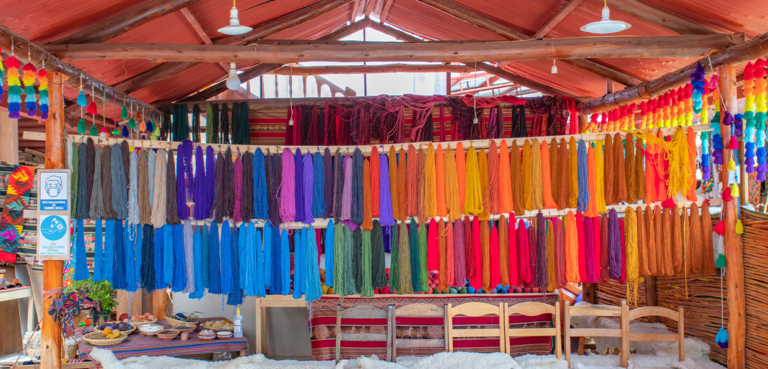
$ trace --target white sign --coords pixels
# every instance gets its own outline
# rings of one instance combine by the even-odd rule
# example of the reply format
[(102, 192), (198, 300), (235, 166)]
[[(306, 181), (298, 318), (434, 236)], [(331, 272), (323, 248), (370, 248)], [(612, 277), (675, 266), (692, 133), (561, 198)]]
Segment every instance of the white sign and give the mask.
[(65, 170), (59, 171), (44, 171), (40, 173), (39, 184), (39, 211), (46, 212), (56, 212), (60, 211), (64, 212), (69, 211), (69, 199), (70, 191), (69, 186), (70, 182), (69, 175), (69, 171)]
[(42, 257), (46, 259), (69, 259), (70, 243), (70, 238), (69, 215), (40, 215), (38, 219), (38, 258)]

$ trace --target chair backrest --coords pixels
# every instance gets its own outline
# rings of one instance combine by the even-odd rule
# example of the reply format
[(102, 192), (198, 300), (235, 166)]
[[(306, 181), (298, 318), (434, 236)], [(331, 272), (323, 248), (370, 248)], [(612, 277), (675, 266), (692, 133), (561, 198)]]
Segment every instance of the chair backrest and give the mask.
[[(556, 356), (559, 360), (562, 355), (561, 339), (560, 332), (560, 310), (559, 306), (560, 302), (556, 301), (554, 306), (545, 303), (537, 302), (526, 302), (515, 304), (510, 306), (505, 303), (505, 312), (504, 326), (506, 338), (505, 343), (506, 352), (510, 353), (510, 337), (555, 337), (555, 350)], [(545, 314), (552, 314), (555, 323), (555, 327), (545, 328), (519, 328), (511, 329), (507, 318), (512, 315), (517, 315), (534, 316)]]
[(629, 332), (625, 345), (628, 349), (630, 341), (644, 341), (667, 342), (678, 342), (679, 360), (684, 362), (685, 358), (684, 331), (684, 308), (679, 306), (677, 311), (667, 308), (655, 306), (649, 306), (632, 309), (628, 312), (626, 320), (627, 325), (633, 320), (648, 317), (663, 317), (678, 322), (678, 334), (633, 333)]
[[(454, 351), (454, 339), (468, 337), (499, 337), (500, 352), (506, 352), (504, 322), (506, 319), (504, 304), (494, 305), (486, 303), (476, 302), (470, 302), (454, 307), (450, 304), (447, 305), (446, 310), (448, 349), (449, 353)], [(453, 329), (453, 318), (457, 316), (478, 317), (486, 316), (488, 315), (494, 315), (498, 317), (499, 328), (457, 329)]]
[[(340, 304), (337, 304), (336, 335), (336, 362), (340, 360), (341, 341), (379, 341), (387, 343), (387, 353), (389, 354), (390, 350), (390, 343), (391, 321), (385, 311), (371, 306), (357, 306), (347, 309), (342, 309)], [(342, 319), (387, 319), (387, 327), (383, 332), (353, 333), (343, 333), (342, 328)]]
[[(394, 305), (389, 305), (388, 310), (391, 322), (392, 320), (391, 329), (392, 344), (391, 355), (392, 361), (396, 361), (397, 353), (397, 349), (432, 348), (438, 348), (442, 351), (448, 349), (447, 345), (446, 334), (447, 324), (445, 310), (443, 307), (424, 303), (411, 304), (395, 309)], [(442, 338), (432, 338), (428, 327), (427, 332), (421, 331), (417, 332), (417, 337), (398, 337), (397, 332), (398, 320), (404, 318), (433, 318), (429, 320), (440, 319), (441, 323), (439, 327), (443, 332)], [(428, 338), (418, 337), (426, 335), (431, 336)], [(437, 327), (439, 326), (433, 324), (429, 327)], [(419, 325), (417, 324), (404, 324), (407, 325)]]
[[(571, 364), (571, 337), (616, 337), (620, 338), (622, 347), (620, 360), (622, 367), (627, 367), (628, 353), (628, 346), (626, 352), (624, 346), (628, 332), (628, 322), (624, 321), (628, 315), (626, 301), (622, 299), (621, 306), (595, 305), (582, 305), (570, 306), (565, 303), (565, 321), (564, 319), (565, 331), (564, 337), (565, 343), (565, 353), (569, 368)], [(598, 328), (571, 328), (571, 316), (589, 316), (600, 317), (619, 318), (620, 325), (620, 329)]]

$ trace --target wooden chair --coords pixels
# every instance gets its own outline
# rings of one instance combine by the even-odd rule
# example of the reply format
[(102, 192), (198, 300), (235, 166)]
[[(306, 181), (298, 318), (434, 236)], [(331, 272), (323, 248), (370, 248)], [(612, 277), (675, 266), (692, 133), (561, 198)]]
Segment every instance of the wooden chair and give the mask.
[(390, 321), (392, 322), (390, 336), (392, 339), (391, 358), (393, 362), (396, 362), (397, 352), (398, 348), (406, 349), (415, 348), (440, 348), (444, 350), (448, 350), (446, 335), (441, 339), (398, 338), (396, 333), (397, 325), (397, 318), (441, 318), (443, 322), (442, 327), (444, 334), (448, 326), (444, 307), (436, 306), (437, 305), (422, 303), (411, 304), (395, 309), (393, 304), (388, 306), (388, 312)]
[[(506, 320), (505, 315), (505, 304), (494, 305), (486, 303), (476, 302), (470, 302), (454, 307), (450, 304), (447, 304), (446, 310), (447, 330), (446, 337), (448, 341), (448, 352), (454, 352), (454, 339), (466, 337), (499, 337), (500, 351), (506, 353), (504, 321)], [(470, 317), (479, 317), (489, 315), (497, 315), (499, 326), (498, 330), (485, 328), (479, 329), (453, 329), (453, 318), (460, 315)]]
[[(560, 312), (559, 301), (557, 301), (554, 306), (545, 303), (537, 302), (526, 302), (508, 306), (505, 302), (505, 322), (504, 326), (505, 332), (505, 348), (507, 353), (510, 353), (510, 338), (515, 337), (555, 337), (555, 353), (557, 358), (561, 360), (562, 354), (560, 320)], [(555, 327), (545, 328), (524, 328), (510, 329), (509, 324), (508, 317), (517, 314), (528, 316), (535, 316), (543, 314), (552, 314), (555, 322)]]
[[(626, 339), (625, 331), (628, 332), (628, 324), (625, 324), (624, 315), (627, 306), (625, 300), (622, 300), (621, 307), (602, 305), (583, 305), (571, 306), (565, 303), (565, 333), (564, 337), (565, 343), (565, 353), (569, 368), (571, 365), (571, 337), (616, 337), (620, 338), (622, 347), (620, 354), (621, 366), (626, 368), (628, 357), (628, 343), (626, 351), (624, 348), (624, 343)], [(589, 328), (571, 328), (571, 316), (620, 317), (621, 329)]]
[[(626, 351), (628, 356), (631, 341), (675, 342), (678, 342), (678, 347), (679, 361), (685, 361), (684, 326), (684, 308), (679, 306), (677, 311), (667, 308), (655, 306), (650, 306), (646, 307), (641, 307), (630, 310), (625, 307), (627, 312), (624, 316), (625, 322), (623, 323), (627, 328), (627, 337), (622, 342), (622, 352)], [(644, 317), (664, 317), (672, 320), (678, 322), (678, 334), (634, 333), (629, 332), (629, 322)]]
[[(388, 317), (386, 311), (370, 306), (358, 306), (348, 309), (342, 310), (341, 305), (337, 303), (336, 328), (336, 336), (335, 357), (337, 364), (340, 359), (340, 345), (342, 340), (347, 341), (381, 341), (387, 343), (387, 360), (390, 360), (391, 340), (390, 334), (392, 331), (392, 322)], [(387, 326), (386, 333), (342, 333), (341, 327), (342, 323), (342, 319), (387, 319)]]

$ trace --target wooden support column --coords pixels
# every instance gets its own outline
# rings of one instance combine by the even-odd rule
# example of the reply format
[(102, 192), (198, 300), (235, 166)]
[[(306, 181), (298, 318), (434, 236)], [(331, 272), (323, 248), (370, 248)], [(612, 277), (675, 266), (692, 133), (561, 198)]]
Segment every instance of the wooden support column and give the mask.
[[(722, 212), (725, 228), (724, 241), (725, 255), (727, 264), (726, 269), (729, 321), (728, 325), (729, 341), (727, 360), (729, 369), (745, 369), (745, 332), (746, 326), (743, 257), (741, 238), (735, 231), (735, 227), (737, 220), (737, 205), (735, 200), (723, 202)], [(731, 65), (724, 65), (719, 67), (721, 97), (722, 101), (721, 112), (728, 111), (735, 114), (738, 108), (737, 102), (736, 75), (735, 68)], [(726, 114), (721, 114), (721, 134), (724, 143), (730, 142), (731, 137), (730, 128), (722, 123), (722, 118)], [(728, 170), (723, 170), (721, 174), (723, 186), (722, 190), (728, 190), (729, 186)], [(727, 163), (731, 156), (731, 150), (723, 150), (723, 162)]]
[[(41, 344), (41, 369), (61, 369), (61, 361), (62, 333), (60, 328), (47, 313), (53, 300), (53, 296), (58, 296), (62, 287), (63, 261), (57, 260), (44, 260), (43, 280), (43, 314)], [(64, 107), (63, 84), (67, 77), (55, 71), (52, 75), (50, 86), (50, 118), (46, 121), (45, 164), (45, 169), (59, 169), (64, 167), (65, 152), (64, 137), (65, 112)]]
[[(646, 306), (658, 306), (657, 297), (656, 277), (651, 276), (645, 278), (646, 299)], [(650, 316), (652, 317), (648, 317), (648, 321), (651, 323), (655, 323), (658, 322), (658, 317)]]

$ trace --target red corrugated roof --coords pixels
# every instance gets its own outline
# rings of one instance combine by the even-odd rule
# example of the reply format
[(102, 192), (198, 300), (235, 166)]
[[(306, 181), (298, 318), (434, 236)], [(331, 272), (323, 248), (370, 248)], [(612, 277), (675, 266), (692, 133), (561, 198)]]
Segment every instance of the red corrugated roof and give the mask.
[[(149, 1), (123, 0), (36, 0), (34, 6), (10, 6), (3, 9), (3, 25), (17, 33), (36, 42), (45, 43), (64, 37)], [(750, 37), (767, 32), (768, 1), (695, 0), (639, 0), (645, 4), (720, 32), (746, 32)], [(504, 40), (501, 36), (452, 16), (416, 0), (395, 0), (385, 22), (399, 29), (430, 40)], [(451, 0), (526, 34), (534, 34), (567, 4), (570, 0), (513, 1), (507, 0)], [(578, 95), (598, 96), (605, 93), (605, 78), (562, 63), (558, 64), (559, 74), (550, 74), (551, 61), (509, 63), (506, 69), (520, 75)], [(223, 78), (226, 74), (218, 65), (200, 64), (189, 70), (133, 93), (135, 97), (147, 102), (167, 101), (185, 96)], [(140, 26), (107, 42), (145, 43), (202, 44), (202, 40), (179, 11)], [(318, 0), (279, 0), (267, 2), (263, 0), (239, 0), (241, 23), (253, 26), (275, 19), (312, 4)], [(76, 66), (108, 84), (113, 85), (151, 69), (155, 66), (149, 61), (94, 60), (73, 62)], [(271, 36), (275, 39), (315, 39), (344, 25), (349, 20), (353, 2), (338, 9)], [(693, 59), (604, 59), (599, 62), (641, 79), (653, 79), (690, 63)], [(585, 24), (599, 19), (602, 1), (585, 0), (546, 36), (555, 38), (587, 36), (578, 29)], [(216, 30), (228, 22), (230, 3), (223, 0), (202, 0), (188, 8), (213, 40), (222, 37)], [(648, 36), (675, 35), (672, 31), (613, 9), (610, 17), (631, 23), (633, 28), (620, 34), (624, 36)], [(68, 99), (75, 99), (77, 90), (66, 87), (65, 94)], [(108, 108), (107, 116), (111, 117), (112, 108)]]

